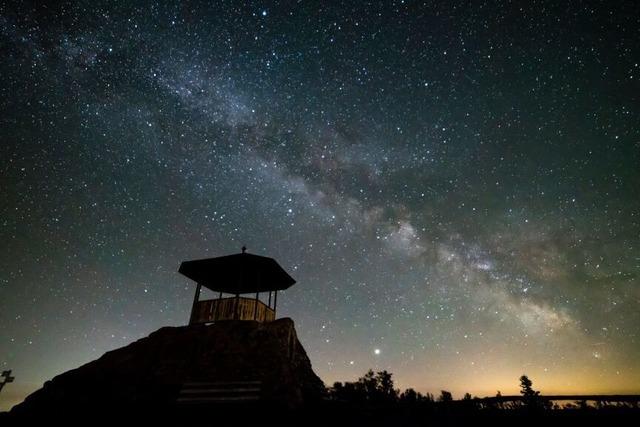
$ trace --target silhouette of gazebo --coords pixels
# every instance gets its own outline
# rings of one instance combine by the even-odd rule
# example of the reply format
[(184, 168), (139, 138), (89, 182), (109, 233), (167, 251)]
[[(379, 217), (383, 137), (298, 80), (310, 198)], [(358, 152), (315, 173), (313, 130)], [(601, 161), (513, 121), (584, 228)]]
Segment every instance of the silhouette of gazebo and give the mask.
[[(223, 320), (254, 320), (260, 322), (267, 322), (275, 320), (277, 299), (277, 292), (288, 288), (294, 284), (295, 280), (272, 258), (246, 253), (246, 247), (242, 247), (242, 253), (218, 257), (181, 262), (179, 272), (197, 283), (189, 324), (207, 323)], [(206, 300), (199, 300), (202, 286), (218, 293), (218, 298)], [(260, 298), (260, 293), (268, 292), (268, 299), (266, 304)], [(240, 296), (244, 294), (254, 294), (254, 298)]]

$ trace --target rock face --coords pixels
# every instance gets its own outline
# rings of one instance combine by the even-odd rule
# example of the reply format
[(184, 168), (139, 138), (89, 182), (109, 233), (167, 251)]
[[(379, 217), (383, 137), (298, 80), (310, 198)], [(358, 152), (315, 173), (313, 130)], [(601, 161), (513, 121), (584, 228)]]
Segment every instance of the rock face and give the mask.
[[(305, 351), (297, 338), (293, 322), (289, 317), (266, 323), (247, 321), (224, 321), (209, 325), (195, 325), (180, 327), (165, 327), (125, 347), (111, 351), (94, 361), (56, 377), (12, 409), (11, 413), (17, 415), (69, 410), (74, 411), (80, 408), (94, 412), (110, 408), (170, 408), (185, 405), (184, 396), (190, 397), (189, 384), (206, 389), (228, 387), (232, 395), (230, 402), (242, 400), (249, 390), (249, 400), (279, 404), (293, 408), (320, 398), (324, 389), (323, 383), (313, 371)], [(220, 397), (220, 391), (212, 390), (214, 398), (211, 402), (194, 400), (200, 405), (225, 405), (226, 399)], [(253, 384), (252, 388), (234, 388), (239, 384)]]

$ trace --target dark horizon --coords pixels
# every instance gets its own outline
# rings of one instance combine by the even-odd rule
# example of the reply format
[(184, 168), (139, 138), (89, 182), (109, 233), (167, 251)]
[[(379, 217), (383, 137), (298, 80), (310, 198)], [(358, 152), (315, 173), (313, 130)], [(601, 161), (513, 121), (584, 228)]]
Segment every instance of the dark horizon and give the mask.
[(368, 369), (391, 371), (398, 386), (438, 394), (440, 390), (486, 396), (518, 394), (517, 377), (528, 374), (542, 394), (640, 394), (640, 258), (640, 32), (640, 4), (546, 2), (502, 5), (405, 1), (325, 5), (309, 2), (212, 3), (203, 1), (154, 3), (64, 1), (46, 5), (27, 2), (0, 5), (0, 156), (2, 160), (0, 202), (0, 367), (17, 378), (0, 393), (0, 410), (5, 410), (52, 377), (150, 334), (162, 326), (188, 324), (194, 284), (177, 272), (182, 261), (237, 253), (244, 244), (250, 253), (274, 258), (298, 283), (278, 296), (278, 317), (291, 317), (317, 374), (327, 383), (355, 380)]

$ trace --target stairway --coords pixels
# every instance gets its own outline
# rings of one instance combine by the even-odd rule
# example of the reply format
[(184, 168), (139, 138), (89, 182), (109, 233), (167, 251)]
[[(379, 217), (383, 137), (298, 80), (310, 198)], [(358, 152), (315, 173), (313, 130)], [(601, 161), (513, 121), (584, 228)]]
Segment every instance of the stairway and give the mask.
[(236, 381), (232, 382), (191, 382), (183, 384), (177, 399), (177, 404), (198, 404), (219, 403), (259, 401), (261, 393), (261, 381)]

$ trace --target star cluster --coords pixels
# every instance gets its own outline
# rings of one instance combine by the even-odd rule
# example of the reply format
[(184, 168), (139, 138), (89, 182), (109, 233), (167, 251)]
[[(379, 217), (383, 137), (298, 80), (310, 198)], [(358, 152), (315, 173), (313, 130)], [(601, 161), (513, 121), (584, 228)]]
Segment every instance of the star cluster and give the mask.
[(443, 389), (485, 395), (516, 390), (518, 376), (526, 372), (544, 392), (639, 392), (640, 255), (640, 9), (634, 2), (424, 2), (402, 1), (332, 3), (307, 1), (249, 2), (56, 2), (0, 6), (0, 156), (2, 160), (0, 202), (0, 365), (14, 370), (17, 382), (3, 391), (0, 404), (7, 409), (47, 379), (165, 326), (186, 323), (195, 286), (176, 272), (181, 260), (234, 253), (245, 243), (250, 252), (274, 257), (299, 283), (279, 297), (279, 315), (292, 317), (315, 369), (326, 383), (353, 379), (370, 368), (391, 370), (398, 386), (433, 392)]

